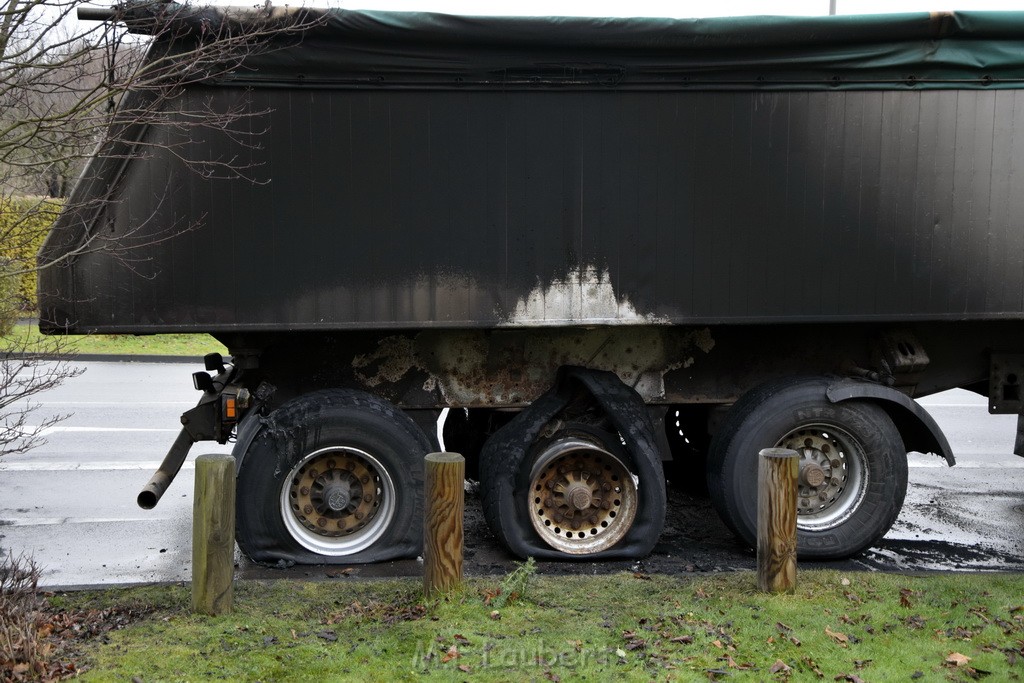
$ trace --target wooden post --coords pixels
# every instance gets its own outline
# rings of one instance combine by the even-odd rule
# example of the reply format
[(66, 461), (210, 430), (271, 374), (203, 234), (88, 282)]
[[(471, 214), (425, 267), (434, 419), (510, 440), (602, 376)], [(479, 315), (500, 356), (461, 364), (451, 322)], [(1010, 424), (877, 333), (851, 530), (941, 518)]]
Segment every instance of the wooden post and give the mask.
[(465, 460), (459, 453), (430, 453), (425, 458), (425, 505), (424, 528), (424, 593), (428, 597), (434, 594), (446, 592), (458, 586), (462, 578), (463, 556), (463, 524)]
[(796, 583), (796, 530), (797, 506), (798, 453), (790, 449), (770, 448), (759, 451), (758, 482), (757, 537), (757, 580), (759, 590), (774, 593), (793, 593)]
[(211, 615), (217, 615), (231, 612), (233, 605), (233, 563), (235, 535), (235, 459), (229, 454), (208, 454), (199, 456), (196, 460), (193, 518), (192, 584), (192, 607), (194, 612)]

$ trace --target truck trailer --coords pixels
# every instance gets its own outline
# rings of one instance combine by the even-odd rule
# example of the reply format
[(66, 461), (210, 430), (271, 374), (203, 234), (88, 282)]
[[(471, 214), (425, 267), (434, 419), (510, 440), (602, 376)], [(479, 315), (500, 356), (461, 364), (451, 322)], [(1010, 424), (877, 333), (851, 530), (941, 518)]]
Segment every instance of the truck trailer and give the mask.
[[(757, 453), (767, 446), (799, 452), (798, 553), (803, 560), (851, 557), (879, 541), (899, 515), (907, 486), (907, 452), (931, 453), (954, 465), (948, 441), (915, 399), (958, 386), (987, 396), (992, 413), (1021, 413), (1024, 370), (1024, 13), (927, 13), (878, 16), (694, 19), (477, 17), (339, 10), (306, 10), (315, 20), (298, 35), (285, 32), (227, 69), (195, 79), (160, 103), (166, 124), (147, 122), (98, 150), (72, 197), (60, 218), (40, 253), (40, 328), (54, 334), (210, 333), (230, 350), (227, 359), (212, 353), (192, 380), (203, 394), (138, 503), (153, 508), (196, 441), (233, 442), (237, 466), (237, 541), (259, 563), (364, 563), (418, 555), (422, 544), (423, 456), (438, 447), (438, 416), (446, 449), (466, 455), (491, 531), (515, 556), (575, 560), (643, 557), (657, 543), (666, 511), (666, 479), (705, 479), (712, 504), (742, 545), (755, 544)], [(157, 33), (150, 59), (170, 59), (202, 40), (212, 22), (237, 21), (244, 11), (177, 7), (172, 19), (148, 9), (127, 22), (131, 31)], [(171, 124), (203, 109), (248, 114), (234, 130), (201, 130)], [(233, 160), (247, 170), (248, 181), (197, 172), (186, 160)], [(131, 242), (133, 252), (87, 248), (99, 237)]]

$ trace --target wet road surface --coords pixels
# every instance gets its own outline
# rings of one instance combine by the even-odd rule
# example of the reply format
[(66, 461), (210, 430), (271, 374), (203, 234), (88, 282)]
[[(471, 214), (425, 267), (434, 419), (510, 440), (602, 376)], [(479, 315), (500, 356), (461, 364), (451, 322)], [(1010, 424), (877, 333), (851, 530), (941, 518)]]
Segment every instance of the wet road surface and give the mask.
[[(175, 437), (178, 415), (193, 405), (200, 395), (191, 388), (192, 365), (149, 363), (87, 363), (89, 371), (46, 396), (37, 418), (53, 413), (75, 413), (47, 435), (48, 443), (30, 453), (0, 460), (0, 550), (33, 556), (43, 569), (43, 584), (49, 587), (189, 580), (193, 460), (199, 453), (229, 451), (229, 447), (200, 443), (157, 508), (147, 512), (136, 507), (135, 498)], [(937, 456), (910, 455), (910, 485), (902, 515), (881, 544), (850, 561), (812, 565), (890, 571), (1024, 570), (1024, 460), (1011, 454), (1016, 417), (987, 415), (984, 398), (957, 390), (921, 400), (944, 430), (958, 458), (958, 467), (950, 469)], [(754, 555), (734, 541), (704, 497), (691, 495), (670, 483), (667, 525), (653, 555), (639, 562), (585, 563), (541, 563), (544, 573), (593, 573), (624, 570), (673, 573), (755, 568)], [(497, 547), (484, 523), (475, 486), (469, 484), (466, 499), (466, 573), (472, 575), (503, 573), (512, 568), (514, 559)], [(263, 568), (239, 557), (239, 577), (327, 578), (341, 575), (341, 567)], [(354, 568), (346, 575), (369, 576), (420, 575), (416, 559)]]

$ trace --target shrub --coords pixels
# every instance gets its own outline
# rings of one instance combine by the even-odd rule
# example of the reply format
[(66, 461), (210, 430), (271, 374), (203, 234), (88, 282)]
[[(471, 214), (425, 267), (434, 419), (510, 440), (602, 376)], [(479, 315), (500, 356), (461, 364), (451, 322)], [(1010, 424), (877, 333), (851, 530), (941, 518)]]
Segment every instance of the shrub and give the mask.
[(5, 320), (9, 312), (32, 311), (36, 309), (37, 274), (34, 270), (36, 255), (47, 235), (60, 210), (61, 204), (58, 200), (34, 198), (0, 198), (0, 298), (0, 320)]
[(38, 570), (33, 561), (9, 556), (3, 558), (0, 552), (0, 680), (19, 680), (44, 678), (47, 671), (46, 657), (49, 653), (49, 646), (42, 641), (37, 624), (44, 604), (37, 592)]

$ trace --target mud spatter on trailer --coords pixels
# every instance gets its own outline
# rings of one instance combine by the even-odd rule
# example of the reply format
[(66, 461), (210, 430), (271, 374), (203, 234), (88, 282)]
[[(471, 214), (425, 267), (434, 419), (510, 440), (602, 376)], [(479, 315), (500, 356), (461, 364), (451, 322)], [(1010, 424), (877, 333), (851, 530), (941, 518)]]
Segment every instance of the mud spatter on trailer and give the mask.
[(548, 285), (539, 284), (524, 297), (518, 300), (515, 307), (500, 325), (514, 327), (583, 324), (616, 325), (646, 325), (671, 324), (668, 317), (639, 312), (627, 296), (616, 294), (609, 271), (588, 266), (581, 269), (572, 270), (562, 278), (554, 279)]
[(414, 383), (427, 392), (438, 392), (438, 400), (448, 406), (520, 406), (528, 404), (550, 388), (559, 367), (568, 365), (615, 372), (623, 383), (634, 389), (647, 401), (657, 401), (665, 398), (665, 373), (690, 367), (715, 347), (715, 340), (709, 328), (682, 329), (659, 326), (606, 326), (586, 329), (559, 327), (447, 331), (426, 331), (411, 335), (391, 335), (380, 338), (374, 351), (355, 356), (351, 363), (355, 379), (367, 389), (386, 392), (391, 388), (410, 387)]

